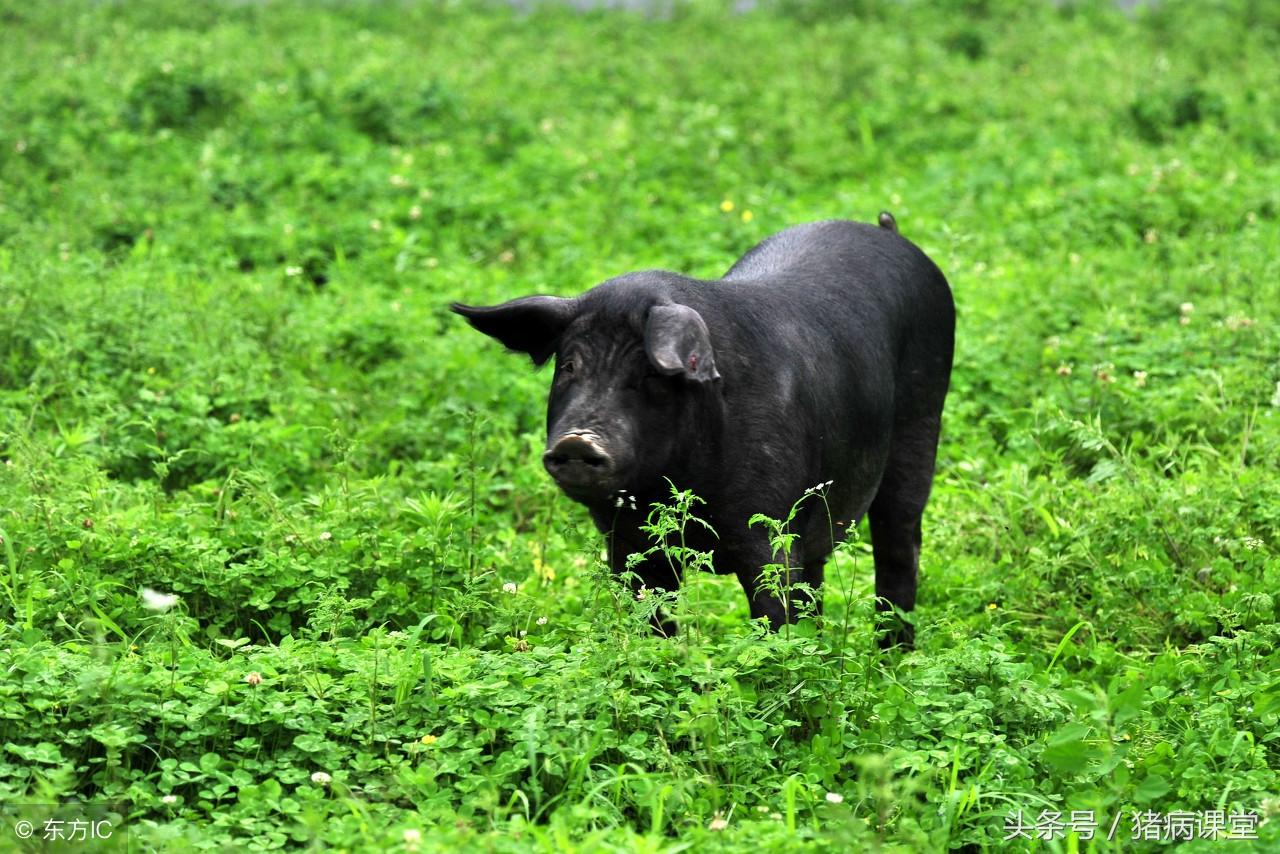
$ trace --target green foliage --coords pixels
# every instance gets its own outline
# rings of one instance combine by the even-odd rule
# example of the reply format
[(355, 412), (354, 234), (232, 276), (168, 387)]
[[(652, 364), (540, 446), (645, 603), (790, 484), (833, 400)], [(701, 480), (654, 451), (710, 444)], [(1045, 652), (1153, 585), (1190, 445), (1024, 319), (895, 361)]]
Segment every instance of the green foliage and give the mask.
[[(1261, 849), (1276, 846), (1280, 755), (1280, 545), (1280, 157), (1280, 25), (1273, 4), (1160, 2), (1126, 15), (1106, 3), (781, 2), (731, 17), (720, 2), (688, 2), (658, 16), (434, 3), (0, 3), (0, 556), (0, 804), (92, 798), (107, 805), (145, 849), (640, 850), (1002, 850), (1009, 812), (1095, 810), (1101, 824), (1123, 815), (1117, 843), (1057, 838), (1036, 851), (1126, 850), (1133, 811), (1256, 810)], [(772, 637), (752, 624), (736, 581), (714, 577), (679, 535), (699, 521), (696, 497), (684, 492), (649, 517), (656, 548), (681, 565), (690, 583), (664, 603), (682, 630), (668, 641), (647, 634), (658, 596), (639, 600), (609, 577), (585, 513), (558, 494), (538, 465), (546, 380), (448, 315), (450, 299), (481, 303), (533, 292), (572, 294), (610, 275), (654, 266), (714, 277), (757, 240), (794, 223), (835, 216), (869, 220), (886, 208), (949, 275), (959, 306), (958, 354), (924, 543), (916, 653), (883, 654), (875, 643), (871, 547), (854, 532), (828, 568), (824, 615)], [(780, 586), (787, 577), (787, 520), (762, 520), (776, 539)]]

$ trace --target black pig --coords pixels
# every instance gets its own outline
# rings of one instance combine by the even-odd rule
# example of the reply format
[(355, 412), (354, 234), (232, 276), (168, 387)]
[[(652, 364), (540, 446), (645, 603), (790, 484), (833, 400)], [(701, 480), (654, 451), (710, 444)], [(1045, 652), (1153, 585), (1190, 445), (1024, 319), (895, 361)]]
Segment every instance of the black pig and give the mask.
[[(607, 540), (612, 569), (624, 571), (627, 557), (650, 546), (640, 528), (650, 504), (670, 497), (666, 479), (706, 500), (705, 514), (716, 535), (691, 525), (689, 546), (712, 552), (716, 571), (736, 574), (749, 597), (751, 617), (766, 617), (774, 630), (814, 603), (802, 587), (787, 601), (762, 584), (762, 565), (781, 563), (794, 568), (782, 584), (801, 581), (818, 591), (825, 560), (851, 524), (869, 513), (878, 608), (910, 611), (915, 604), (923, 509), (928, 498), (953, 355), (954, 303), (946, 278), (922, 251), (898, 234), (892, 215), (881, 214), (878, 227), (841, 220), (800, 225), (770, 237), (749, 251), (721, 279), (705, 281), (665, 271), (635, 272), (611, 279), (575, 298), (529, 296), (491, 307), (451, 306), (477, 329), (541, 365), (555, 355), (544, 466), (566, 494), (585, 505)], [(774, 555), (766, 528), (747, 524), (753, 513), (784, 520), (807, 488), (828, 483), (825, 506), (815, 497), (803, 502), (790, 530), (801, 534), (790, 555)], [(675, 590), (682, 581), (660, 554), (633, 568), (636, 587)], [(912, 643), (912, 627), (904, 623), (885, 640)], [(654, 629), (670, 635), (671, 621), (657, 616)]]

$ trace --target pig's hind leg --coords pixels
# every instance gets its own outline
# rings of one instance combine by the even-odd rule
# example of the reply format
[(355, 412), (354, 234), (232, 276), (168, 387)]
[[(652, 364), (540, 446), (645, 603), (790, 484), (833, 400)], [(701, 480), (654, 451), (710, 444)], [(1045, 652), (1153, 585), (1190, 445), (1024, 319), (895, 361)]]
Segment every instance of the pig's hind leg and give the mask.
[[(914, 608), (917, 590), (921, 539), (921, 518), (929, 495), (934, 471), (940, 423), (939, 416), (931, 416), (895, 426), (889, 458), (879, 487), (868, 511), (875, 567), (875, 589), (878, 610), (910, 612)], [(881, 646), (888, 647), (900, 644), (910, 649), (914, 642), (914, 627), (908, 622), (896, 617), (887, 632), (881, 638)]]

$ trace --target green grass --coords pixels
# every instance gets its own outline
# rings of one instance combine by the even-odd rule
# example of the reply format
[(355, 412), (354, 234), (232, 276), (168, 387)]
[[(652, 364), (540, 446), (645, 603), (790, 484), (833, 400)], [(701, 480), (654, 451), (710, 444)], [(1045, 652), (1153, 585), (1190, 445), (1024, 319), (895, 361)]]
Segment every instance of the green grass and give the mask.
[[(0, 5), (0, 651), (0, 803), (94, 799), (114, 807), (139, 849), (318, 847), (357, 850), (1001, 850), (1009, 812), (1095, 810), (1101, 830), (1122, 815), (1117, 840), (1019, 842), (1037, 851), (1145, 850), (1129, 839), (1133, 811), (1257, 811), (1260, 851), (1280, 845), (1280, 627), (1280, 188), (1280, 16), (1271, 2), (1163, 2), (1128, 17), (1104, 3), (909, 2), (787, 3), (735, 18), (697, 2), (662, 20), (617, 13), (514, 12), (459, 3), (22, 3)], [(655, 266), (715, 277), (758, 239), (794, 223), (836, 216), (870, 220), (885, 207), (950, 277), (959, 307), (958, 353), (925, 543), (916, 653), (882, 656), (872, 635), (871, 560), (865, 541), (842, 549), (829, 572), (826, 621), (763, 637), (733, 579), (697, 577), (674, 605), (683, 633), (671, 642), (648, 636), (645, 611), (608, 578), (586, 512), (559, 495), (539, 465), (546, 380), (447, 314), (450, 299), (481, 303), (533, 292), (572, 294), (618, 272)], [(143, 587), (182, 597), (168, 612), (147, 610)]]

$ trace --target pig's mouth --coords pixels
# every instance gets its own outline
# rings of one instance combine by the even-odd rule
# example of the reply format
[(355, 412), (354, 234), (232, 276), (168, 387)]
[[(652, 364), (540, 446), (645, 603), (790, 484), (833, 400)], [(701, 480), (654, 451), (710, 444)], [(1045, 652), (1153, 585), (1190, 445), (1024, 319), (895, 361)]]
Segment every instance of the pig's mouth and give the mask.
[(584, 502), (606, 498), (618, 491), (618, 464), (597, 434), (586, 431), (573, 431), (562, 435), (553, 442), (543, 456), (544, 467), (564, 492), (573, 499)]

